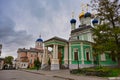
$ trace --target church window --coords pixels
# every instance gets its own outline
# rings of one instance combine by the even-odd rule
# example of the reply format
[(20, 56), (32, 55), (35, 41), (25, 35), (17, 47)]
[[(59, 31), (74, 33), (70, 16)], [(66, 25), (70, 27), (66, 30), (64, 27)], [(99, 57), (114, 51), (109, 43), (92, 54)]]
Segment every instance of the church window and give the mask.
[(78, 48), (74, 48), (74, 60), (78, 60)]
[(88, 38), (87, 34), (84, 34), (83, 36), (84, 40), (86, 40), (87, 42)]
[(82, 36), (79, 36), (79, 40), (82, 40)]
[(88, 48), (85, 49), (86, 56), (86, 60), (89, 61), (90, 59), (90, 49)]
[(77, 36), (77, 40), (79, 40), (79, 36)]
[(78, 60), (78, 52), (74, 52), (74, 60)]
[(88, 62), (90, 59), (90, 57), (89, 52), (86, 52), (86, 57)]

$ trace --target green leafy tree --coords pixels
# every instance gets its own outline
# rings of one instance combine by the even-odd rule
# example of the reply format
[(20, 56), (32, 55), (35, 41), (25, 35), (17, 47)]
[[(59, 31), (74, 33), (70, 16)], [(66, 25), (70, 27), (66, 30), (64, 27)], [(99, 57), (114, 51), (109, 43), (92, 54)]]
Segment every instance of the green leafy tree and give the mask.
[(94, 50), (97, 52), (98, 51), (101, 53), (108, 51), (106, 52), (108, 53), (113, 57), (115, 58), (116, 56), (118, 61), (118, 65), (120, 68), (120, 1), (118, 0), (91, 0), (92, 3), (93, 1), (92, 6), (93, 10), (96, 10), (97, 12), (97, 16), (99, 17), (100, 21), (99, 25), (94, 28), (93, 31), (93, 35), (95, 36), (94, 39), (95, 42), (94, 46)]
[(11, 56), (9, 56), (5, 57), (5, 61), (4, 59), (5, 64), (9, 64), (12, 65), (12, 60), (15, 59)]
[(36, 69), (38, 70), (41, 66), (41, 61), (40, 63), (39, 58), (38, 58), (34, 60), (34, 67), (38, 68)]

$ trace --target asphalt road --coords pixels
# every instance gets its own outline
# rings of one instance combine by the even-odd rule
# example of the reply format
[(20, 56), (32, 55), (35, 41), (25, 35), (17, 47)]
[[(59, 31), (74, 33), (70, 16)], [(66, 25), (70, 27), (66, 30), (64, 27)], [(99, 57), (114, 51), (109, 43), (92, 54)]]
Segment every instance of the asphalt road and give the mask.
[(16, 70), (1, 70), (0, 73), (0, 80), (67, 80), (69, 79), (64, 79), (57, 77), (50, 76), (48, 75), (36, 74), (22, 71)]

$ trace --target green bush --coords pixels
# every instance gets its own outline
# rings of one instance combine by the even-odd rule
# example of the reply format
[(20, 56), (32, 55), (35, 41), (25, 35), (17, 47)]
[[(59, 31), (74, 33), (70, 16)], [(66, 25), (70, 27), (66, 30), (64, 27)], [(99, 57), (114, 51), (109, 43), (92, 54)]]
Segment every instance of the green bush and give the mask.
[(28, 68), (28, 70), (36, 70), (38, 68), (36, 67), (30, 67), (32, 68)]
[(112, 77), (119, 76), (120, 74), (120, 69), (113, 68), (105, 67), (95, 67), (91, 68), (87, 68), (79, 69), (74, 69), (69, 72), (72, 74), (81, 74), (90, 76), (94, 76), (105, 77)]

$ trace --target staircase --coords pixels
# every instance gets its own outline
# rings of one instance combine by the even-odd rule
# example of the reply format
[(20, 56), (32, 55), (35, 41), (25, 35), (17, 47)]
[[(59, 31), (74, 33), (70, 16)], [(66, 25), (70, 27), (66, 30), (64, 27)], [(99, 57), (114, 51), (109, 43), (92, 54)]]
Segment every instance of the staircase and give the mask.
[(68, 67), (63, 66), (65, 65), (60, 65), (60, 69), (68, 69)]
[(50, 65), (47, 65), (43, 67), (40, 69), (43, 70), (49, 71), (51, 67)]

